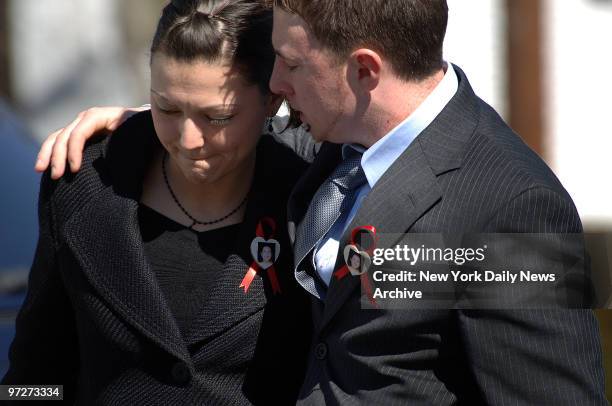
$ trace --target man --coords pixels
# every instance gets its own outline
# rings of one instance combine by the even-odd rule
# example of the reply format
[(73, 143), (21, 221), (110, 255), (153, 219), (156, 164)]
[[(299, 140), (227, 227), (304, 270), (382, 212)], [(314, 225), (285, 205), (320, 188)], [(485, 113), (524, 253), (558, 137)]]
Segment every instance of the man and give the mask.
[[(546, 165), (510, 130), (490, 107), (475, 96), (463, 71), (443, 62), (442, 48), (447, 22), (447, 6), (445, 0), (275, 0), (273, 44), (278, 54), (270, 89), (285, 96), (318, 141), (325, 141), (314, 163), (294, 190), (289, 206), (290, 229), (296, 244), (296, 279), (312, 294), (315, 331), (307, 375), (301, 394), (302, 404), (542, 404), (605, 404), (597, 323), (590, 311), (574, 310), (385, 310), (361, 310), (359, 279), (331, 277), (344, 263), (342, 252), (354, 227), (372, 225), (383, 233), (450, 233), (457, 232), (506, 233), (580, 233), (581, 224), (571, 199)], [(317, 212), (317, 198), (337, 163), (361, 145), (365, 151), (360, 163), (367, 181), (354, 192), (350, 208), (345, 209), (312, 247), (301, 244), (325, 212)]]
[(446, 310), (442, 309), (362, 310), (360, 277), (334, 277), (344, 263), (343, 252), (355, 227), (370, 225), (380, 233), (581, 233), (580, 220), (571, 199), (549, 169), (472, 90), (462, 69), (442, 61), (442, 46), (449, 12), (444, 0), (275, 0), (273, 43), (278, 55), (271, 83), (272, 90), (285, 96), (322, 146), (312, 166), (296, 186), (289, 203), (290, 233), (295, 246), (296, 278), (311, 295), (315, 330), (306, 378), (301, 391), (300, 404), (411, 404), (418, 405), (475, 404), (605, 405), (598, 327), (592, 312), (585, 310)]

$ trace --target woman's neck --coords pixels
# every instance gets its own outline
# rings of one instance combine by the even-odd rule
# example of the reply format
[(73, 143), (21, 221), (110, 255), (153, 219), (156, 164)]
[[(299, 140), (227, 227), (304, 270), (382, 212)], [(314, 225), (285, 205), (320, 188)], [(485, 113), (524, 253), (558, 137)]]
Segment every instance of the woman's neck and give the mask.
[(186, 177), (169, 155), (165, 157), (166, 161), (165, 166), (168, 186), (163, 174), (162, 163), (165, 154), (163, 150), (156, 158), (144, 185), (142, 202), (166, 216), (188, 227), (192, 222), (175, 201), (170, 192), (170, 188), (183, 209), (192, 217), (202, 222), (210, 222), (223, 218), (237, 208), (236, 212), (221, 222), (209, 225), (198, 225), (192, 228), (198, 231), (205, 231), (241, 222), (244, 216), (246, 204), (242, 204), (250, 190), (255, 168), (255, 154), (229, 173), (213, 182), (194, 182)]

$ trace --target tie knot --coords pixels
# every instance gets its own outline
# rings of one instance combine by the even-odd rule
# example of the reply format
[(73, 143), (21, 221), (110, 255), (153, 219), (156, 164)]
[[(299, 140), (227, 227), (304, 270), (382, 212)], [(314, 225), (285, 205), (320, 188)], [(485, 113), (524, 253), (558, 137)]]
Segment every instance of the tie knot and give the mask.
[(332, 175), (331, 179), (333, 182), (346, 189), (355, 189), (363, 185), (366, 181), (365, 174), (361, 166), (361, 162), (362, 154), (350, 148), (349, 152), (343, 161), (337, 166)]

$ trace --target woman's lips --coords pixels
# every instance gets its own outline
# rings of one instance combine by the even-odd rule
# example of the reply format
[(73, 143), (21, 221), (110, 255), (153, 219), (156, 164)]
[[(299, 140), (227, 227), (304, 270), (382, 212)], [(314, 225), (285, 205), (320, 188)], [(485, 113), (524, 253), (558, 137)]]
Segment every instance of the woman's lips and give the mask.
[(188, 161), (195, 162), (208, 161), (215, 157), (217, 155), (207, 155), (209, 156), (197, 157), (183, 156), (183, 160), (184, 159)]

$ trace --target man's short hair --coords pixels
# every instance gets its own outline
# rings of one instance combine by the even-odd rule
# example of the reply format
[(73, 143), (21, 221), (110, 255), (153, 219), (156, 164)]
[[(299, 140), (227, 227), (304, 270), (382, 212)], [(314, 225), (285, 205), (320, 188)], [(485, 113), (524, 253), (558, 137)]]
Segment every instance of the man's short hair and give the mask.
[(319, 42), (340, 59), (344, 59), (353, 51), (361, 47), (371, 48), (385, 57), (391, 64), (398, 77), (407, 80), (422, 80), (443, 67), (442, 48), (448, 20), (448, 9), (446, 0), (273, 0), (275, 6), (287, 12), (299, 15), (308, 25)]

